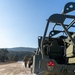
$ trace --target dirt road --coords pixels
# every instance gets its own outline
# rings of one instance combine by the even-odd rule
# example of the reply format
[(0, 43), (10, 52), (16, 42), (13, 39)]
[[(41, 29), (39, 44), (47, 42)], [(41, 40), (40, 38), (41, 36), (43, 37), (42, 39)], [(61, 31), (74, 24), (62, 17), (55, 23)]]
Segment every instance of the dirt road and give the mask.
[(25, 68), (24, 65), (24, 63), (22, 62), (15, 62), (17, 63), (13, 63), (0, 65), (0, 75), (34, 75), (36, 74), (31, 74), (30, 69), (29, 68)]

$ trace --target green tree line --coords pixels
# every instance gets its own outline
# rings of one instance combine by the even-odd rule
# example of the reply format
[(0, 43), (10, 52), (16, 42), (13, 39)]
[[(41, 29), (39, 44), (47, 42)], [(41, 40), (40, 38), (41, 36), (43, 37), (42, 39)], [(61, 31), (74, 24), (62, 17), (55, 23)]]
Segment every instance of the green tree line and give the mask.
[(23, 60), (26, 55), (31, 55), (32, 53), (33, 52), (21, 51), (9, 51), (6, 49), (0, 49), (0, 62), (4, 62), (13, 61), (19, 61)]

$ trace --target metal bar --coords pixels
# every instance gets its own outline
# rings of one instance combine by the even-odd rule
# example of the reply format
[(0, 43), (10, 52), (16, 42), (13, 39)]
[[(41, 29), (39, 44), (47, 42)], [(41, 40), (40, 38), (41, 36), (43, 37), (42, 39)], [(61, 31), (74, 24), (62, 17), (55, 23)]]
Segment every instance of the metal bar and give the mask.
[(46, 36), (49, 24), (49, 21), (48, 21), (46, 26), (44, 34), (42, 38), (41, 44), (41, 48), (42, 60), (44, 57), (43, 46), (43, 44), (45, 37)]
[(61, 25), (68, 36), (71, 40), (73, 44), (74, 46), (75, 44), (75, 42), (74, 42), (72, 37), (68, 31), (65, 27), (64, 24), (61, 24)]
[(75, 18), (74, 21), (73, 19), (67, 27), (67, 29), (68, 29), (73, 26), (74, 22), (75, 24)]
[[(68, 27), (70, 25), (65, 25), (67, 24), (63, 25)], [(60, 24), (56, 24), (56, 25), (61, 26)], [(75, 27), (73, 24), (71, 27)], [(54, 26), (55, 26), (55, 25), (54, 24)], [(54, 28), (54, 27), (53, 26), (53, 28)]]

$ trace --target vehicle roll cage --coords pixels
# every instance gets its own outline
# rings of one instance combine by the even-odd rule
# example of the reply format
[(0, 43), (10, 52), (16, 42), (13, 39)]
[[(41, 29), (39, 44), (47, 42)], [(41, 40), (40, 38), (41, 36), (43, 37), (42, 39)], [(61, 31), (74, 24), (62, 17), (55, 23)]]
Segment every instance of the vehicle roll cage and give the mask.
[[(69, 37), (72, 42), (72, 43), (75, 47), (75, 42), (72, 37), (72, 34), (75, 32), (71, 32), (67, 31), (72, 27), (74, 28), (75, 27), (74, 22), (75, 24), (75, 16), (73, 15), (68, 15), (66, 14), (75, 10), (75, 2), (70, 2), (66, 4), (64, 8), (64, 9), (61, 14), (54, 14), (52, 15), (48, 18), (45, 30), (44, 34), (42, 38), (41, 44), (41, 48), (42, 58), (44, 57), (43, 54), (43, 43), (47, 33), (48, 28), (50, 23), (54, 23), (54, 25), (52, 31), (51, 30), (49, 36), (51, 37), (61, 32), (63, 32)], [(67, 25), (64, 24), (65, 19), (72, 19), (72, 21)], [(55, 30), (54, 28), (57, 26), (61, 26), (63, 29), (63, 31)]]

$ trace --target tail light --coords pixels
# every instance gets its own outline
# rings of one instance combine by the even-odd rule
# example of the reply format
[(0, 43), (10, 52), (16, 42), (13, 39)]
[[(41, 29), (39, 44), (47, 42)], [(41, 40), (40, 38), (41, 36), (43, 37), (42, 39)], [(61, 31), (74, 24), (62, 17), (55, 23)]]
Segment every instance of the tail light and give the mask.
[(54, 67), (54, 62), (50, 61), (47, 63), (47, 67), (48, 66)]

